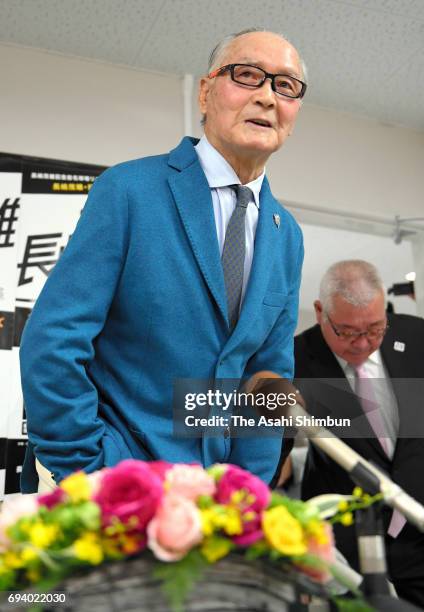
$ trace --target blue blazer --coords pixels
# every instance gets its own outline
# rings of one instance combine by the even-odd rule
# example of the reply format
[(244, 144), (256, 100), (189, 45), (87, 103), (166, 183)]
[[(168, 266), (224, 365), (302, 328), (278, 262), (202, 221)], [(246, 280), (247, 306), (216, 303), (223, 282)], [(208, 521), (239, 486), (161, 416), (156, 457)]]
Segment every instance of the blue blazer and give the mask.
[[(265, 177), (260, 195), (260, 209), (251, 274), (238, 324), (232, 334), (229, 330), (225, 289), (210, 190), (194, 149), (195, 139), (186, 138), (168, 154), (127, 162), (108, 169), (95, 181), (73, 236), (45, 284), (24, 330), (20, 350), (22, 382), (28, 422), (29, 444), (21, 479), (22, 492), (36, 491), (38, 480), (34, 465), (34, 453), (58, 482), (77, 468), (90, 472), (131, 457), (147, 460), (160, 458), (173, 462), (199, 462), (206, 466), (216, 462), (232, 462), (250, 470), (268, 482), (273, 477), (281, 451), (281, 438), (174, 438), (172, 416), (173, 381), (180, 378), (241, 378), (262, 370), (272, 370), (290, 379), (293, 374), (293, 336), (297, 319), (298, 297), (303, 251), (301, 231), (291, 216), (273, 197)], [(279, 227), (273, 215), (280, 215)]]

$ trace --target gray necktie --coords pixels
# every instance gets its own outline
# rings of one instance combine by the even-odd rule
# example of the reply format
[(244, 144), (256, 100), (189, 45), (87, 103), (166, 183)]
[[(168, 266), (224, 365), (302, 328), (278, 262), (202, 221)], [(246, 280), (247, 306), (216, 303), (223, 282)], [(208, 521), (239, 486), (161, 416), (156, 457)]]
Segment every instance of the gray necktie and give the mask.
[(228, 313), (230, 329), (234, 328), (238, 320), (243, 280), (244, 264), (246, 243), (245, 236), (245, 219), (247, 207), (253, 196), (251, 189), (241, 185), (234, 185), (237, 197), (237, 201), (236, 206), (229, 221), (226, 232), (222, 256), (222, 263), (227, 296)]

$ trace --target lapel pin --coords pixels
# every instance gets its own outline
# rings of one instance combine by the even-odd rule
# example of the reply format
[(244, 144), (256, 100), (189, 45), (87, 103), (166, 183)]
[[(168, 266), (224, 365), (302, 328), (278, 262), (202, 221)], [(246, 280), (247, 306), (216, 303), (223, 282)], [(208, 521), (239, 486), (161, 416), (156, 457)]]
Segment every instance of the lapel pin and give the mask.
[(394, 350), (400, 352), (404, 352), (405, 350), (405, 343), (399, 341), (395, 341), (394, 344)]
[(280, 215), (278, 214), (273, 214), (273, 219), (276, 226), (278, 229), (280, 226)]

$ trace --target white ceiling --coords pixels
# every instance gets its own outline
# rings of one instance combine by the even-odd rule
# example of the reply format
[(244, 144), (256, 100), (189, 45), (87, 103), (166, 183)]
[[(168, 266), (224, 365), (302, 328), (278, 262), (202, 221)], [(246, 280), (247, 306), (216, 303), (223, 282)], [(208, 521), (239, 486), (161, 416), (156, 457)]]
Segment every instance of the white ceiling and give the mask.
[(191, 73), (198, 75), (204, 72), (209, 52), (219, 39), (227, 33), (254, 26), (283, 32), (300, 50), (309, 69), (309, 88), (305, 102), (374, 118), (383, 122), (406, 126), (424, 132), (424, 0), (263, 0), (259, 3), (255, 0), (0, 0), (0, 42), (29, 46), (61, 53), (131, 66), (135, 68), (182, 74)]

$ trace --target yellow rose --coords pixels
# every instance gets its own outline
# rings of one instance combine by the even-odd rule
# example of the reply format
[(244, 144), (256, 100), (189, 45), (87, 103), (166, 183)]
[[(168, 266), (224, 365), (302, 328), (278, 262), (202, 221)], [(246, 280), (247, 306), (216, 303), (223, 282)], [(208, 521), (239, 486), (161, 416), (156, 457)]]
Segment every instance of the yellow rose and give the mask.
[(273, 548), (285, 555), (291, 556), (305, 554), (307, 550), (306, 544), (302, 527), (298, 520), (293, 517), (284, 506), (278, 506), (266, 511), (265, 510), (262, 520), (262, 526), (266, 539)]

